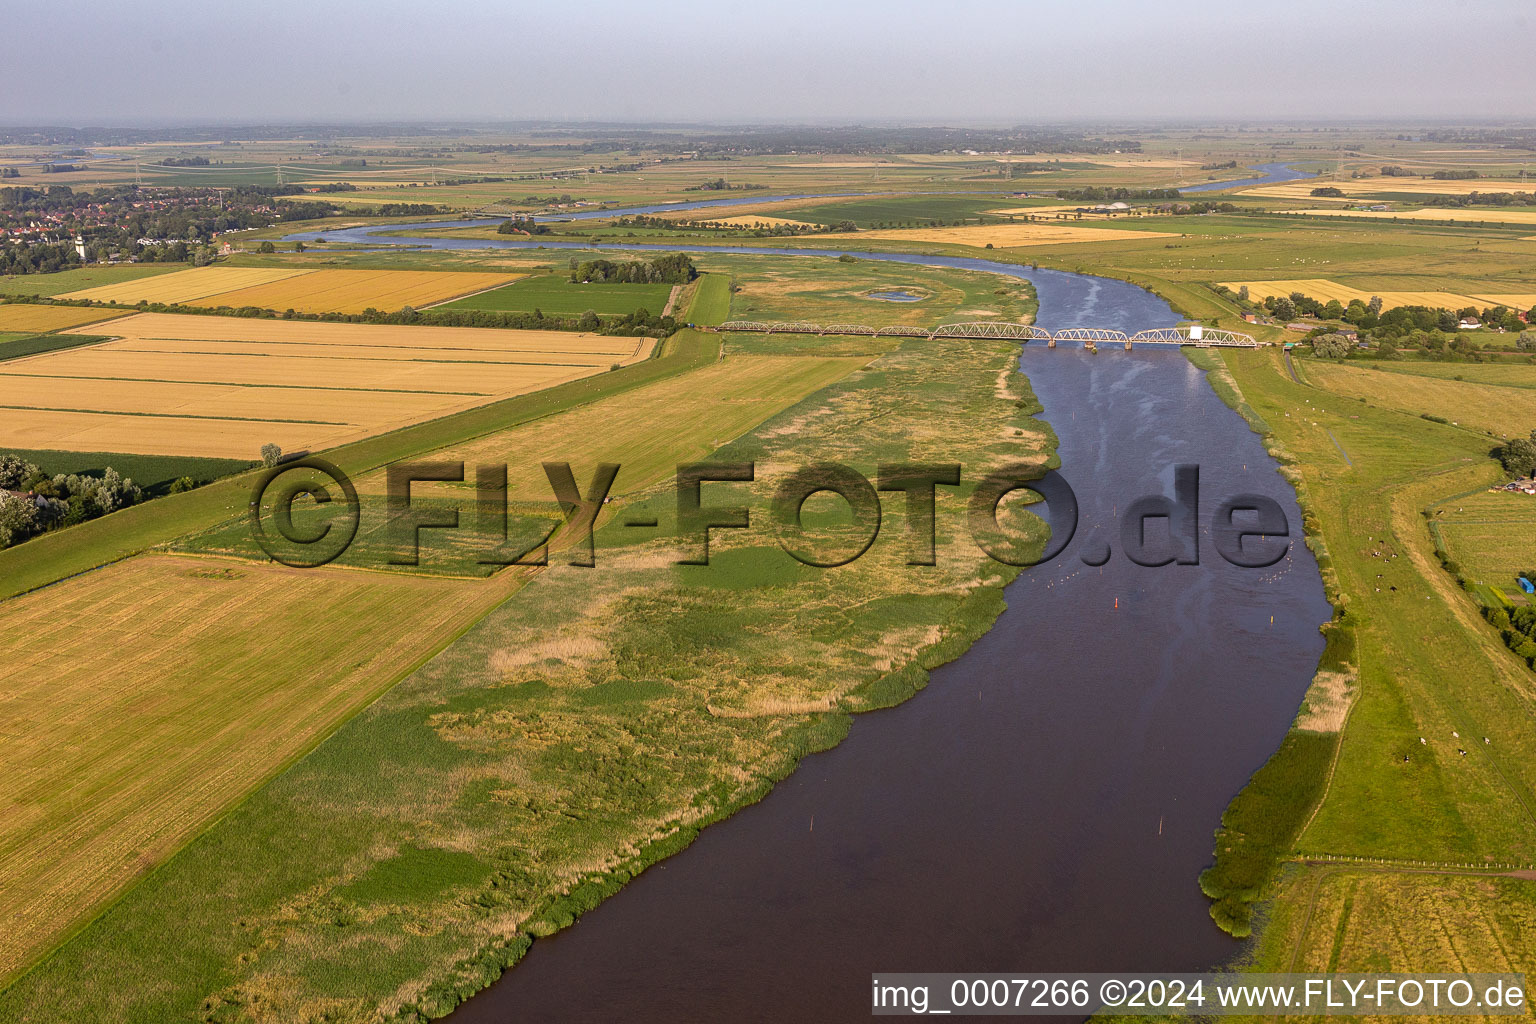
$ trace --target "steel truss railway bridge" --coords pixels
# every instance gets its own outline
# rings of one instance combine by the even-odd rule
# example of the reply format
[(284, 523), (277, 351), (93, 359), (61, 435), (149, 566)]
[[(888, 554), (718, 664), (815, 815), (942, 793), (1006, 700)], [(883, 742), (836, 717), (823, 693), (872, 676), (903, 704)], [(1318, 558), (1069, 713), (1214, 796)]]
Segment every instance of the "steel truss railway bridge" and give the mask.
[(1248, 335), (1198, 325), (1149, 329), (1132, 334), (1105, 328), (1068, 328), (1050, 332), (1036, 326), (994, 321), (947, 324), (934, 329), (897, 326), (878, 328), (857, 324), (837, 324), (823, 325), (799, 321), (777, 322), (731, 321), (720, 325), (719, 330), (735, 332), (919, 337), (933, 339), (943, 337), (1017, 340), (1025, 343), (1043, 341), (1053, 348), (1060, 342), (1080, 344), (1091, 350), (1105, 344), (1122, 344), (1127, 351), (1135, 344), (1154, 344), (1176, 346), (1258, 348), (1265, 344)]

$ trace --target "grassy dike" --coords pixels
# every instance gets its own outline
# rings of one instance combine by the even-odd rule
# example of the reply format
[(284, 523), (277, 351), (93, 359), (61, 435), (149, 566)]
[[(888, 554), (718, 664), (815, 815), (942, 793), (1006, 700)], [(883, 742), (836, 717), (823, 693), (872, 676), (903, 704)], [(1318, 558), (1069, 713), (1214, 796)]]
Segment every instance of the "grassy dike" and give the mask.
[[(715, 459), (756, 463), (756, 483), (705, 485), (708, 505), (750, 505), (753, 529), (715, 531), (709, 567), (678, 566), (670, 479), (633, 499), (661, 521), (652, 537), (611, 525), (598, 532), (598, 569), (553, 566), (197, 839), (0, 996), (0, 1017), (8, 1020), (415, 1021), (441, 1016), (515, 962), (535, 939), (566, 926), (645, 867), (685, 847), (703, 827), (761, 798), (805, 756), (840, 741), (854, 713), (897, 703), (924, 686), (930, 669), (963, 653), (1003, 610), (1002, 587), (1017, 574), (978, 552), (965, 528), (966, 487), (940, 490), (937, 567), (908, 567), (904, 501), (886, 499), (879, 542), (859, 560), (837, 569), (806, 568), (780, 551), (765, 506), (785, 467), (843, 461), (872, 479), (881, 461), (960, 461), (969, 485), (1005, 461), (1053, 465), (1054, 440), (1016, 367), (1011, 343), (918, 339), (890, 352), (873, 351), (867, 366), (718, 450)], [(837, 519), (813, 500), (805, 512), (822, 546), (846, 539)], [(745, 352), (772, 340), (732, 338)], [(1043, 524), (1030, 517), (1033, 543), (1043, 543)]]
[[(1283, 745), (1229, 806), (1217, 835), (1215, 864), (1201, 878), (1217, 922), (1235, 934), (1258, 933), (1250, 961), (1259, 970), (1526, 970), (1530, 945), (1520, 938), (1536, 916), (1536, 887), (1524, 877), (1505, 874), (1536, 862), (1536, 780), (1530, 672), (1480, 619), (1474, 602), (1439, 566), (1422, 509), (1489, 484), (1496, 476), (1485, 437), (1424, 416), (1438, 410), (1396, 410), (1393, 374), (1373, 376), (1380, 393), (1346, 398), (1311, 383), (1303, 360), (1293, 381), (1279, 351), (1194, 353), (1223, 398), (1246, 414), (1295, 486), (1335, 615), (1317, 677)], [(1254, 921), (1262, 903), (1263, 928)]]

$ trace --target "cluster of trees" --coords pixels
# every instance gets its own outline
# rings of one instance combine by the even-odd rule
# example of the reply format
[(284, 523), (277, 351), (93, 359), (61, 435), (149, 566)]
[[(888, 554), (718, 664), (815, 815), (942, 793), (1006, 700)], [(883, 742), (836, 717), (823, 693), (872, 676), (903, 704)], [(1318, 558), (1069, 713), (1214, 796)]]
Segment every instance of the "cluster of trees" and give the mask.
[(1342, 197), (1346, 194), (1340, 189), (1333, 186), (1321, 186), (1311, 190), (1310, 195), (1316, 197)]
[(616, 227), (637, 226), (658, 228), (717, 231), (748, 235), (752, 237), (777, 237), (824, 233), (854, 232), (860, 229), (852, 220), (844, 220), (833, 223), (810, 223), (764, 224), (756, 226), (723, 223), (716, 221), (668, 221), (664, 219), (640, 216), (633, 218), (620, 218), (614, 222)]
[(1464, 169), (1462, 170), (1438, 170), (1432, 173), (1429, 177), (1439, 180), (1469, 180), (1483, 177), (1482, 173), (1476, 170)]
[(143, 492), (138, 486), (109, 467), (99, 476), (72, 474), (50, 475), (15, 454), (2, 454), (0, 458), (0, 547), (8, 547), (39, 533), (92, 519), (143, 500)]
[(1153, 201), (1178, 199), (1182, 195), (1177, 188), (1157, 189), (1136, 189), (1113, 187), (1090, 187), (1076, 189), (1059, 190), (1057, 194), (1062, 199), (1075, 202)]
[[(602, 333), (610, 335), (667, 337), (680, 326), (672, 316), (657, 316), (640, 307), (635, 313), (607, 321), (602, 327)], [(593, 312), (589, 311), (582, 316), (584, 321), (588, 318), (597, 319)]]
[(550, 228), (546, 225), (538, 223), (533, 217), (516, 216), (503, 221), (497, 228), (497, 234), (519, 234), (538, 235), (550, 233)]
[(753, 191), (767, 189), (767, 185), (750, 183), (732, 184), (722, 177), (693, 186), (686, 187), (683, 191)]
[[(1495, 450), (1494, 455), (1510, 475), (1516, 477), (1529, 477), (1536, 476), (1536, 430), (1533, 430), (1528, 438), (1517, 438), (1509, 441)], [(1527, 578), (1536, 582), (1536, 576), (1528, 575)]]
[(14, 167), (7, 166), (5, 167), (0, 167), (0, 178), (16, 178), (20, 176), (19, 170)]
[(210, 166), (210, 161), (207, 157), (199, 156), (189, 157), (169, 157), (157, 162), (159, 166), (174, 167), (195, 167)]
[(1474, 192), (1463, 195), (1436, 196), (1434, 205), (1459, 207), (1478, 206), (1529, 206), (1536, 205), (1536, 193), (1524, 192)]
[(1201, 170), (1211, 170), (1236, 169), (1239, 165), (1235, 159), (1226, 162), (1205, 164), (1201, 165)]
[[(1480, 310), (1474, 307), (1452, 310), (1422, 306), (1403, 306), (1384, 311), (1381, 298), (1373, 295), (1366, 303), (1356, 299), (1346, 305), (1335, 299), (1323, 302), (1296, 291), (1287, 296), (1266, 296), (1260, 305), (1277, 319), (1289, 321), (1299, 315), (1346, 322), (1379, 338), (1392, 339), (1415, 332), (1457, 331), (1462, 318), (1477, 318), (1486, 327), (1522, 332), (1526, 325), (1516, 311), (1504, 306), (1487, 307)], [(1252, 306), (1246, 286), (1235, 294), (1240, 304)], [(1527, 320), (1536, 322), (1536, 306), (1527, 313)]]
[[(1496, 608), (1485, 609), (1485, 615), (1500, 632), (1501, 637), (1509, 648), (1518, 656), (1524, 658), (1529, 666), (1536, 667), (1536, 606), (1528, 605), (1511, 610)], [(1528, 570), (1524, 577), (1536, 581), (1536, 576), (1529, 575), (1536, 570)]]
[(35, 243), (31, 244), (0, 244), (0, 275), (18, 275), (38, 273), (48, 273), (78, 267), (81, 261), (74, 246), (66, 243)]
[(663, 255), (647, 261), (626, 261), (618, 262), (601, 259), (576, 264), (571, 267), (570, 280), (574, 283), (602, 283), (685, 284), (695, 279), (699, 273), (688, 255), (681, 253)]
[(1321, 358), (1343, 359), (1356, 347), (1346, 335), (1335, 332), (1328, 332), (1315, 337), (1311, 340), (1313, 354)]

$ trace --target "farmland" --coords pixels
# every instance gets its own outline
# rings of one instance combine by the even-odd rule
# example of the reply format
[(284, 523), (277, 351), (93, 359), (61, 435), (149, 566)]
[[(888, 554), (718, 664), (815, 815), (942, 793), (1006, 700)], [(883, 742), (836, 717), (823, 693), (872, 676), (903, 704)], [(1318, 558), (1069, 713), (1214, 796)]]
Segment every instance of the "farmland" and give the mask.
[(1142, 241), (1152, 238), (1174, 237), (1170, 232), (1129, 230), (1114, 228), (1071, 226), (1047, 223), (1004, 224), (906, 229), (876, 229), (856, 235), (825, 235), (825, 239), (878, 239), (884, 241), (952, 244), (976, 247), (1010, 248), (1029, 246), (1049, 246), (1089, 242)]
[(282, 279), (275, 283), (222, 292), (204, 299), (203, 304), (237, 307), (252, 306), (278, 310), (293, 309), (300, 312), (322, 312), (359, 313), (369, 308), (397, 310), (406, 306), (423, 307), (469, 293), (492, 288), (516, 280), (514, 275), (482, 273), (449, 273), (323, 269)]
[(141, 301), (156, 303), (188, 303), (213, 296), (219, 293), (271, 282), (294, 276), (302, 271), (292, 269), (203, 267), (150, 277), (139, 278), (67, 292), (57, 297), (69, 299), (85, 299), (131, 305)]
[[(689, 839), (702, 825), (756, 798), (801, 755), (836, 740), (845, 716), (809, 712), (878, 706), (910, 693), (932, 661), (978, 634), (1000, 607), (1000, 584), (1013, 574), (944, 539), (943, 568), (919, 579), (900, 571), (900, 546), (857, 564), (858, 584), (775, 566), (756, 540), (721, 541), (722, 570), (747, 646), (700, 644), (693, 637), (704, 616), (666, 614), (666, 608), (720, 606), (668, 565), (671, 541), (636, 539), (611, 526), (601, 531), (602, 575), (552, 566), (296, 765), (263, 787), (0, 998), (0, 1013), (165, 1018), (202, 1006), (260, 1005), (270, 1019), (285, 1019), (339, 984), (354, 1012), (442, 1011), (458, 1000), (442, 983), (446, 971), (476, 987), (526, 948), (528, 935), (554, 931), (587, 902)], [(854, 374), (774, 416), (718, 453), (729, 459), (806, 458), (912, 458), (914, 439), (943, 427), (950, 450), (982, 464), (1027, 448), (1042, 460), (1049, 454), (1043, 433), (1014, 434), (1028, 425), (997, 378), (1013, 354), (1009, 345), (946, 342), (872, 354), (879, 377)], [(676, 451), (663, 447), (675, 431), (638, 404), (625, 420), (655, 437), (633, 457), (654, 467), (728, 440), (723, 435), (770, 412), (767, 404), (704, 425)], [(727, 357), (715, 374), (736, 362), (762, 385), (800, 367), (797, 395), (849, 370), (852, 360)], [(155, 987), (55, 983), (85, 950), (103, 971), (131, 962), (159, 980)], [(670, 479), (626, 499), (664, 515), (673, 499)], [(660, 658), (673, 665), (655, 685), (626, 687), (623, 682)], [(452, 853), (457, 867), (448, 877), (420, 870)], [(471, 978), (452, 967), (468, 954), (481, 959)], [(202, 937), (194, 947), (170, 937), (191, 928)], [(760, 508), (767, 480), (745, 496)], [(500, 441), (485, 450), (498, 457), (515, 449)], [(537, 425), (555, 440), (578, 435)], [(420, 926), (399, 928), (402, 912)], [(329, 823), (315, 834), (313, 814)]]
[[(256, 783), (310, 747), (379, 692), (393, 672), (428, 655), (506, 592), (499, 584), (468, 590), (438, 581), (327, 571), (309, 573), (251, 564), (236, 566), (186, 557), (144, 557), (123, 562), (10, 603), (3, 663), (9, 738), (0, 751), (0, 804), (10, 809), (0, 847), (0, 909), (11, 923), (0, 940), (0, 976), (9, 975), (92, 909), (160, 862)], [(272, 662), (269, 641), (277, 635), (307, 653), (305, 671), (290, 671)]]
[[(1484, 193), (1533, 191), (1531, 181), (1478, 178), (1462, 180), (1441, 180), (1422, 178), (1385, 177), (1326, 181), (1328, 186), (1337, 188), (1348, 196), (1383, 195), (1424, 196), (1446, 195), (1459, 196), (1479, 192)], [(1310, 193), (1321, 183), (1315, 182), (1302, 182), (1264, 185), (1243, 189), (1243, 195), (1288, 199), (1317, 199)]]
[[(1499, 386), (1495, 383), (1503, 366), (1484, 376), (1484, 382), (1461, 381), (1421, 375), (1386, 373), (1371, 368), (1320, 363), (1308, 367), (1308, 379), (1329, 392), (1347, 399), (1369, 401), (1414, 415), (1429, 413), (1484, 433), (1490, 438), (1490, 445), (1524, 424), (1536, 424), (1536, 389)], [(1511, 367), (1515, 372), (1530, 371), (1530, 367)]]
[(9, 303), (0, 305), (0, 330), (11, 332), (39, 333), (55, 331), (122, 316), (121, 311), (91, 309), (67, 306), (35, 305)]
[(304, 270), (269, 267), (210, 267), (91, 288), (65, 294), (60, 297), (131, 304), (140, 302), (194, 305), (208, 307), (247, 307), (317, 313), (360, 313), (370, 308), (392, 311), (408, 306), (424, 306), (515, 281), (516, 275), (494, 273), (337, 269)]
[(1373, 219), (1413, 221), (1418, 220), (1479, 224), (1484, 223), (1521, 225), (1536, 224), (1536, 210), (1477, 207), (1443, 208), (1426, 207), (1414, 209), (1394, 210), (1368, 210), (1343, 208), (1287, 210), (1279, 212), (1303, 216), (1342, 216)]
[(28, 448), (48, 447), (248, 458), (269, 441), (291, 451), (327, 447), (475, 405), (571, 380), (646, 357), (650, 340), (550, 332), (258, 321), (229, 318), (139, 314), (112, 324), (113, 341), (12, 360), (0, 376), (0, 403), (14, 410), (0, 420), (0, 446)]
[(1220, 282), (1234, 291), (1246, 286), (1253, 298), (1258, 299), (1268, 296), (1282, 297), (1297, 292), (1320, 301), (1336, 300), (1346, 305), (1353, 301), (1368, 302), (1374, 294), (1381, 298), (1384, 308), (1414, 305), (1455, 310), (1469, 306), (1500, 304), (1524, 310), (1536, 301), (1536, 294), (1461, 294), (1442, 291), (1370, 290), (1338, 283), (1328, 279), (1290, 279), (1286, 280)]
[(117, 266), (100, 266), (94, 265), (42, 275), (0, 276), (0, 294), (56, 296), (64, 293), (99, 287), (168, 274), (184, 272), (184, 264), (138, 264)]

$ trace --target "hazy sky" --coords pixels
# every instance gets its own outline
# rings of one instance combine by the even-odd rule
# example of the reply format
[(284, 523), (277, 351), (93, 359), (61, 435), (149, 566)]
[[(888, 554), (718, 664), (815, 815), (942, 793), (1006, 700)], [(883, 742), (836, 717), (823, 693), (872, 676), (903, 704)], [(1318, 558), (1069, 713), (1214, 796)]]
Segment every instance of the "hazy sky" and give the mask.
[(454, 0), (94, 0), (0, 0), (0, 124), (196, 121), (589, 119), (714, 121), (859, 119), (1034, 122), (1060, 119), (1401, 117), (1536, 118), (1536, 5), (1529, 0), (1229, 0), (1054, 0), (914, 2), (597, 0), (537, 3)]

